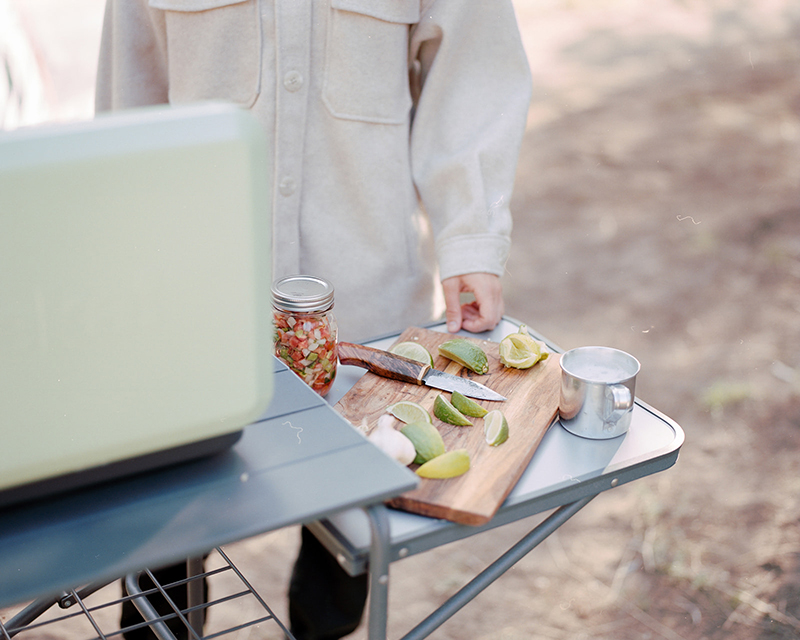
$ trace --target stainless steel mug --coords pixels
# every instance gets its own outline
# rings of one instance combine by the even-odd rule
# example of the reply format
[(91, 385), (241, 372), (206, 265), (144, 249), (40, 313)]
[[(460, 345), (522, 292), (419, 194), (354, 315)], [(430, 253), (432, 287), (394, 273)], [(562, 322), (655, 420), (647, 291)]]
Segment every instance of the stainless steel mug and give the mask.
[(635, 383), (640, 367), (638, 360), (626, 352), (608, 347), (588, 346), (573, 349), (562, 354), (560, 361), (562, 371), (559, 413), (562, 426), (575, 435), (593, 439), (609, 439), (628, 432), (634, 403)]

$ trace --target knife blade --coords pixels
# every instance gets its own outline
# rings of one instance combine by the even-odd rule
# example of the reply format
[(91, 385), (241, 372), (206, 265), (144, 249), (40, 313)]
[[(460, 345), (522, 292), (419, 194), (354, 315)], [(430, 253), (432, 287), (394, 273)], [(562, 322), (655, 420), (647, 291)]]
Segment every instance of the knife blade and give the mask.
[(425, 364), (385, 351), (362, 345), (344, 342), (339, 342), (338, 347), (338, 357), (341, 364), (362, 367), (379, 376), (420, 385), (424, 385), (450, 392), (457, 391), (466, 396), (484, 400), (497, 401), (507, 400), (504, 396), (475, 381), (436, 370)]

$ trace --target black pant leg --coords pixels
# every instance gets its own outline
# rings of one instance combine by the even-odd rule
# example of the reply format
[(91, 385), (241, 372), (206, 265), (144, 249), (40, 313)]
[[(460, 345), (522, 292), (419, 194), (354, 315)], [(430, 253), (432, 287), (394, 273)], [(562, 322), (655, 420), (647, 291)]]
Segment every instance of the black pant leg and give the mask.
[(292, 634), (299, 640), (336, 640), (353, 632), (361, 621), (368, 594), (368, 578), (367, 574), (351, 577), (307, 528), (301, 527), (301, 547), (292, 573), (289, 591), (289, 614)]

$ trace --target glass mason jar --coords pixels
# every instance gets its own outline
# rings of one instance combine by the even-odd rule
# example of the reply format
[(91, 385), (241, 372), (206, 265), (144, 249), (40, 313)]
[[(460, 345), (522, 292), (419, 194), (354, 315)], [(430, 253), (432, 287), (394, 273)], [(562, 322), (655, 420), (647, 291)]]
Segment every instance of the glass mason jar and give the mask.
[(276, 280), (272, 286), (272, 292), (275, 334), (275, 355), (306, 382), (311, 388), (322, 396), (327, 394), (335, 379), (338, 361), (337, 348), (337, 323), (332, 310), (334, 305), (334, 289), (331, 283), (322, 278), (308, 275), (293, 275)]

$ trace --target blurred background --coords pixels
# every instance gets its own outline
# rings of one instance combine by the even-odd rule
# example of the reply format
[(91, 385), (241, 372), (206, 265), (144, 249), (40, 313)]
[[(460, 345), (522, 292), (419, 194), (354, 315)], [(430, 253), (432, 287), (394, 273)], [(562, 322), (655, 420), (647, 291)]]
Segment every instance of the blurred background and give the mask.
[[(504, 281), (508, 315), (525, 322), (564, 349), (587, 344), (615, 346), (633, 353), (643, 363), (637, 389), (640, 398), (680, 423), (688, 437), (675, 468), (603, 494), (433, 635), (434, 639), (787, 639), (800, 637), (800, 3), (785, 0), (515, 0), (535, 87), (512, 206), (515, 216), (514, 245)], [(93, 87), (104, 0), (0, 0), (0, 125), (4, 128), (93, 117)], [(399, 637), (537, 523), (531, 519), (392, 565), (390, 637)], [(285, 589), (297, 545), (297, 530), (289, 529), (242, 542), (228, 552), (281, 618), (285, 620)], [(57, 637), (83, 637), (66, 625)]]

